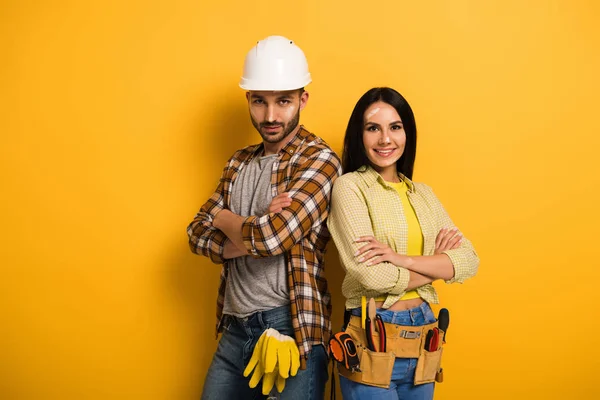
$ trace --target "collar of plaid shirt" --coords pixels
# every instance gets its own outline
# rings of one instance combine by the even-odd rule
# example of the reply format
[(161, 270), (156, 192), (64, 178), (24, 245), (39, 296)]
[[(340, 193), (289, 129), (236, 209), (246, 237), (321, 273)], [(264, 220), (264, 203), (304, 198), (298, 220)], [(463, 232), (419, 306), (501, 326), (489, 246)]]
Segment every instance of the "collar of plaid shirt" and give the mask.
[[(244, 242), (249, 253), (256, 257), (266, 257), (285, 253), (289, 280), (290, 308), (296, 341), (301, 355), (301, 367), (305, 368), (307, 356), (313, 345), (326, 344), (331, 332), (331, 307), (330, 296), (323, 270), (325, 247), (330, 238), (325, 221), (329, 211), (329, 203), (333, 182), (341, 173), (341, 163), (338, 157), (324, 141), (301, 126), (296, 136), (281, 149), (279, 159), (275, 161), (271, 182), (273, 195), (289, 192), (293, 200), (292, 205), (280, 213), (247, 217), (242, 227)], [(223, 203), (229, 206), (231, 189), (240, 170), (252, 160), (264, 148), (260, 143), (238, 151), (230, 160), (224, 174)], [(217, 332), (221, 330), (223, 304), (228, 264), (225, 260), (222, 273), (217, 308)]]
[[(361, 172), (366, 185), (369, 187), (378, 182), (380, 184), (387, 187), (391, 187), (388, 182), (383, 179), (379, 173), (370, 166), (365, 166), (357, 168), (357, 172)], [(398, 171), (398, 175), (402, 181), (404, 181), (407, 185), (409, 192), (415, 192), (415, 186), (413, 182), (408, 178)]]

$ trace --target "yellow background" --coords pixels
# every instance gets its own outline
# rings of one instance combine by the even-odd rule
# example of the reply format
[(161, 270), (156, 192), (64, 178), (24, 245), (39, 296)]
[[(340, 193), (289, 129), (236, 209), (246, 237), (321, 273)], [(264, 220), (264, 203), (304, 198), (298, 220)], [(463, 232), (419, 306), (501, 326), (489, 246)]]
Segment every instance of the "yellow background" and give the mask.
[[(457, 224), (474, 243), (482, 259), (479, 275), (464, 285), (438, 286), (443, 304), (452, 311), (444, 364), (446, 382), (436, 387), (436, 399), (590, 399), (600, 395), (596, 380), (600, 369), (598, 342), (599, 317), (598, 206), (598, 105), (600, 58), (600, 7), (595, 1), (319, 1), (285, 2), (263, 1), (5, 1), (0, 2), (0, 166), (1, 170), (0, 291), (0, 398), (10, 399), (197, 399), (216, 344), (213, 329), (219, 267), (188, 252), (185, 227), (216, 185), (223, 164), (235, 149), (260, 140), (250, 124), (243, 91), (237, 87), (245, 54), (258, 40), (275, 33), (294, 39), (307, 54), (314, 81), (302, 122), (340, 152), (345, 126), (355, 102), (369, 87), (388, 84), (405, 95), (415, 110), (420, 135), (415, 180), (431, 184)], [(334, 329), (340, 326), (343, 301), (340, 294), (341, 271), (334, 249), (329, 252), (327, 271), (334, 297)]]

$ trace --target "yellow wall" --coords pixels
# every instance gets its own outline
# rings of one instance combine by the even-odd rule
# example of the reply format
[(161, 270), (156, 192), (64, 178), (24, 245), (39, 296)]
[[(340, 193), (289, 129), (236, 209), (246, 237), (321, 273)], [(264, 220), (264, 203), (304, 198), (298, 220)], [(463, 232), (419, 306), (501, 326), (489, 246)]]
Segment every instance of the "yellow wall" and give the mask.
[[(599, 327), (598, 199), (598, 113), (600, 34), (597, 1), (392, 1), (214, 2), (194, 0), (101, 2), (3, 0), (0, 4), (0, 132), (1, 208), (0, 253), (0, 398), (10, 399), (197, 399), (216, 343), (213, 336), (214, 306), (220, 268), (188, 252), (185, 226), (214, 187), (225, 159), (236, 149), (259, 139), (249, 122), (244, 96), (237, 84), (246, 50), (270, 34), (283, 34), (295, 40), (307, 53), (314, 80), (302, 121), (340, 152), (345, 125), (356, 99), (372, 85), (390, 85), (405, 94), (416, 112), (420, 135), (415, 179), (432, 185), (460, 228), (473, 240), (482, 260), (479, 276), (462, 286), (437, 286), (452, 318), (444, 363), (446, 383), (438, 385), (436, 399), (587, 399), (600, 395), (596, 380), (600, 367), (596, 335)], [(335, 301), (335, 326), (339, 327), (343, 302), (340, 295), (341, 269), (332, 249), (327, 267)]]

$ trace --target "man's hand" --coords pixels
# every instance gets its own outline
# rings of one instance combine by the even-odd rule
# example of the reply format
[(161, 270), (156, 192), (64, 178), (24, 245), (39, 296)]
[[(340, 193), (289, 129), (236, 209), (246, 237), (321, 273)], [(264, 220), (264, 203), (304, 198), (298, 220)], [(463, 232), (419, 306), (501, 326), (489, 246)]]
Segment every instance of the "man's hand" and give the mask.
[(283, 208), (291, 206), (292, 200), (288, 192), (284, 192), (273, 198), (271, 204), (270, 203), (267, 213), (277, 213), (282, 212)]
[(402, 266), (404, 260), (408, 258), (395, 252), (388, 246), (378, 241), (372, 236), (362, 236), (354, 241), (358, 243), (367, 243), (359, 249), (355, 254), (358, 262), (366, 262), (366, 265), (369, 266), (386, 261), (397, 266)]
[(448, 229), (448, 228), (441, 229), (436, 238), (434, 255), (441, 254), (445, 251), (455, 249), (460, 247), (463, 236), (458, 230), (457, 228)]

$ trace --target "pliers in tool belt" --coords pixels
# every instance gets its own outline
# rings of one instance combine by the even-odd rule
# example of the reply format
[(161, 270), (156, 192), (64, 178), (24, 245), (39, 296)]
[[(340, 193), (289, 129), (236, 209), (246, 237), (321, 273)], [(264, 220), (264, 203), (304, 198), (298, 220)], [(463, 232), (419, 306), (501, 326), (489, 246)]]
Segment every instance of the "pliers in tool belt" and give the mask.
[[(386, 332), (384, 323), (380, 315), (378, 313), (373, 321), (367, 315), (365, 322), (365, 330), (367, 342), (367, 346), (371, 351), (378, 352), (386, 352)], [(373, 336), (373, 330), (376, 329), (379, 333), (379, 338), (378, 349), (376, 348)]]
[(379, 350), (381, 352), (386, 352), (386, 332), (384, 323), (380, 315), (378, 314), (377, 313), (376, 318), (377, 329), (379, 332), (380, 343)]

